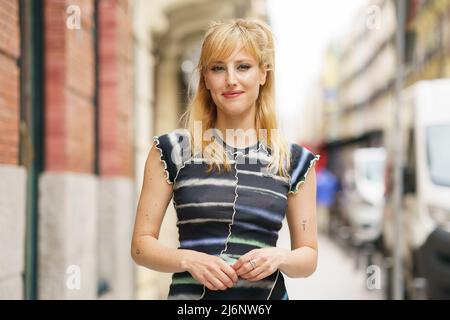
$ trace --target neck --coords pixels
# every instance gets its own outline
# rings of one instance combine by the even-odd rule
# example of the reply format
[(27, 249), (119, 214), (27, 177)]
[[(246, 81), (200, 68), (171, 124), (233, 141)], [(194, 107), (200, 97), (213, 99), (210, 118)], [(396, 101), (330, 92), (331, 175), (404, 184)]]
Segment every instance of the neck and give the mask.
[[(243, 148), (257, 143), (258, 139), (256, 128), (255, 118), (256, 114), (255, 112), (255, 108), (251, 108), (249, 112), (240, 115), (235, 117), (231, 117), (224, 114), (218, 111), (215, 127), (221, 131), (223, 137), (227, 144), (231, 145), (238, 148)], [(238, 132), (243, 131), (243, 136), (235, 134), (227, 137), (227, 130), (234, 130), (231, 132)]]

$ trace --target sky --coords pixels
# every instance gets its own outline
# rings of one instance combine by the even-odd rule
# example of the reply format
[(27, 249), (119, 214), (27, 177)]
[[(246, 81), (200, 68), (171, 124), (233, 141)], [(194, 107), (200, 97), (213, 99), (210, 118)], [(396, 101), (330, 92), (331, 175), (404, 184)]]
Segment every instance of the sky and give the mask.
[(295, 140), (295, 124), (301, 116), (301, 109), (313, 81), (318, 78), (321, 68), (325, 49), (331, 39), (345, 35), (349, 30), (350, 24), (355, 18), (358, 10), (367, 5), (367, 0), (267, 0), (269, 18), (275, 38), (276, 94), (276, 101), (281, 124), (286, 134), (287, 138)]

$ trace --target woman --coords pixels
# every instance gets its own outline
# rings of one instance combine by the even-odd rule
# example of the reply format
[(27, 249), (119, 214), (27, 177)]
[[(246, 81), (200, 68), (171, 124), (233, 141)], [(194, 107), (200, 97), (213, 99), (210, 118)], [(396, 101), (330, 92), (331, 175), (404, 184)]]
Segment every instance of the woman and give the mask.
[[(151, 149), (145, 167), (144, 180), (137, 211), (131, 253), (136, 264), (158, 271), (173, 273), (168, 299), (288, 299), (283, 277), (307, 277), (313, 273), (317, 265), (316, 188), (314, 164), (319, 158), (304, 147), (286, 143), (278, 130), (274, 101), (274, 44), (270, 28), (261, 21), (237, 19), (221, 23), (212, 23), (205, 36), (197, 69), (200, 77), (198, 88), (189, 106), (187, 129), (174, 131), (154, 138), (155, 147)], [(167, 207), (172, 197), (177, 214), (180, 245), (177, 249), (165, 247), (158, 240), (160, 227)], [(291, 241), (291, 250), (275, 247), (285, 215), (289, 226)]]

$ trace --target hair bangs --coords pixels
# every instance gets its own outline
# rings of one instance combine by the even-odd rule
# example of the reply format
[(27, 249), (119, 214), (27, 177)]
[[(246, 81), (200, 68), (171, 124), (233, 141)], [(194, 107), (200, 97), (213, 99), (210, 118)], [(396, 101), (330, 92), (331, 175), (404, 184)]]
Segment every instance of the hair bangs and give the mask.
[(244, 29), (235, 25), (229, 28), (222, 28), (222, 30), (217, 30), (215, 34), (211, 35), (209, 41), (205, 43), (203, 50), (204, 55), (201, 59), (201, 65), (205, 68), (209, 67), (213, 63), (217, 61), (226, 61), (236, 50), (236, 48), (241, 48), (252, 57), (259, 62), (261, 59), (258, 54), (258, 48), (252, 36)]

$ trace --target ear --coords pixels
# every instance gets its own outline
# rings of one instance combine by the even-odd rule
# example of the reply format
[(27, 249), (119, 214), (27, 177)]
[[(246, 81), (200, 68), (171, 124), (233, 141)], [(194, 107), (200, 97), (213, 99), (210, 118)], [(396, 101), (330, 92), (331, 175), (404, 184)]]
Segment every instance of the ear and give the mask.
[(266, 81), (267, 73), (267, 71), (266, 66), (262, 66), (264, 67), (260, 70), (260, 85), (264, 85)]

